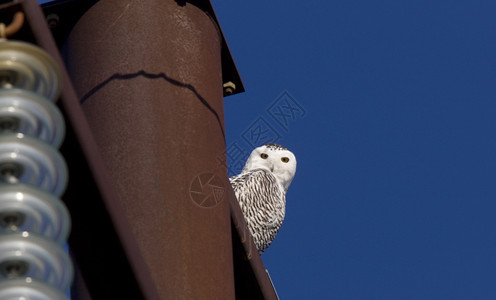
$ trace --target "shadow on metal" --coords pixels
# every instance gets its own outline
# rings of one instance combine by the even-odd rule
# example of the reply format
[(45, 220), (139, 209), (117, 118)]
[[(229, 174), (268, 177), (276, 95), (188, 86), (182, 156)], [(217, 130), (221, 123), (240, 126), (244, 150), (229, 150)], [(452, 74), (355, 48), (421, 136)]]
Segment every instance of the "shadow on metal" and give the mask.
[(193, 85), (185, 83), (179, 81), (169, 77), (164, 73), (160, 73), (156, 74), (148, 73), (143, 70), (135, 73), (125, 74), (120, 74), (116, 73), (111, 76), (91, 89), (91, 90), (81, 97), (80, 102), (82, 105), (89, 98), (96, 93), (101, 89), (111, 82), (115, 80), (128, 80), (133, 79), (140, 76), (149, 79), (162, 79), (169, 83), (174, 85), (180, 87), (187, 89), (194, 93), (204, 106), (214, 115), (218, 122), (223, 135), (225, 140), (225, 133), (220, 116), (208, 102), (198, 92)]

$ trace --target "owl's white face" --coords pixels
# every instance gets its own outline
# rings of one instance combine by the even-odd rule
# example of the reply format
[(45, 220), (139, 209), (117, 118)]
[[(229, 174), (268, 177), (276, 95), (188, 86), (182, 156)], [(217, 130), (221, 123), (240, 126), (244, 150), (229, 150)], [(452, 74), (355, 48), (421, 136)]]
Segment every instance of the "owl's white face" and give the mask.
[(295, 175), (297, 162), (293, 153), (280, 145), (274, 144), (266, 144), (253, 150), (246, 163), (243, 169), (243, 172), (256, 169), (264, 169), (271, 172), (286, 191), (289, 187)]

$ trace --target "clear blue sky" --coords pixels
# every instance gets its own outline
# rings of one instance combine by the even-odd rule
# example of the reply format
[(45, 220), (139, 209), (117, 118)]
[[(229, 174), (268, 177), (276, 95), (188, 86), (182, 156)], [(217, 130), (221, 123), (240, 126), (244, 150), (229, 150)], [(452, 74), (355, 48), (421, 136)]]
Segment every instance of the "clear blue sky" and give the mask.
[[(496, 2), (492, 0), (474, 1), (372, 1), (368, 0), (316, 1), (227, 1), (212, 1), (247, 91), (225, 99), (227, 143), (249, 151), (250, 129), (261, 129), (294, 152), (299, 162), (296, 176), (288, 192), (286, 219), (272, 246), (261, 256), (282, 299), (496, 299), (496, 82)], [(286, 90), (300, 106), (282, 127), (268, 112), (284, 104), (288, 97), (278, 98)]]
[(458, 1), (351, 0), (329, 1), (228, 1), (212, 1), (247, 91), (225, 99), (227, 143), (231, 148), (233, 173), (239, 160), (236, 154), (252, 151), (250, 143), (271, 138), (291, 149), (298, 158), (297, 174), (288, 192), (286, 219), (272, 246), (261, 256), (282, 299), (496, 299), (496, 188), (496, 0)]

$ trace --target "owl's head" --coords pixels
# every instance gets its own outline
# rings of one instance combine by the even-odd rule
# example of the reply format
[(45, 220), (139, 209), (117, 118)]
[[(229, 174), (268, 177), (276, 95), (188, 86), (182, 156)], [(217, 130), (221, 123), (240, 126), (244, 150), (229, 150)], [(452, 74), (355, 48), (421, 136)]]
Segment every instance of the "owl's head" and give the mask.
[(283, 187), (285, 191), (287, 191), (295, 175), (297, 162), (293, 153), (286, 148), (280, 145), (271, 143), (259, 147), (253, 150), (246, 163), (243, 169), (243, 172), (256, 169), (264, 169), (272, 173)]

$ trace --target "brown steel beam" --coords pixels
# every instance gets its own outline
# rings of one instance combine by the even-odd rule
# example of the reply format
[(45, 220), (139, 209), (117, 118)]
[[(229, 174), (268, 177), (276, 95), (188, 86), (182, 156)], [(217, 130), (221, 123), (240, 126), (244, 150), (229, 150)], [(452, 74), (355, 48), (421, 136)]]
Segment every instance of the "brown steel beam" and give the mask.
[(240, 208), (233, 191), (229, 188), (228, 195), (230, 202), (231, 214), (233, 230), (232, 236), (233, 242), (234, 270), (236, 295), (236, 300), (247, 300), (262, 299), (273, 300), (278, 299), (277, 294), (259, 255)]
[(231, 299), (235, 298), (229, 203), (226, 199), (226, 190), (229, 186), (226, 170), (219, 166), (218, 159), (225, 152), (221, 52), (221, 35), (211, 17), (194, 5), (161, 0), (143, 1), (102, 0), (92, 6), (76, 24), (67, 41), (67, 64), (79, 98), (117, 192), (118, 197), (132, 226), (129, 234), (133, 236), (144, 258), (153, 281), (163, 299)]

